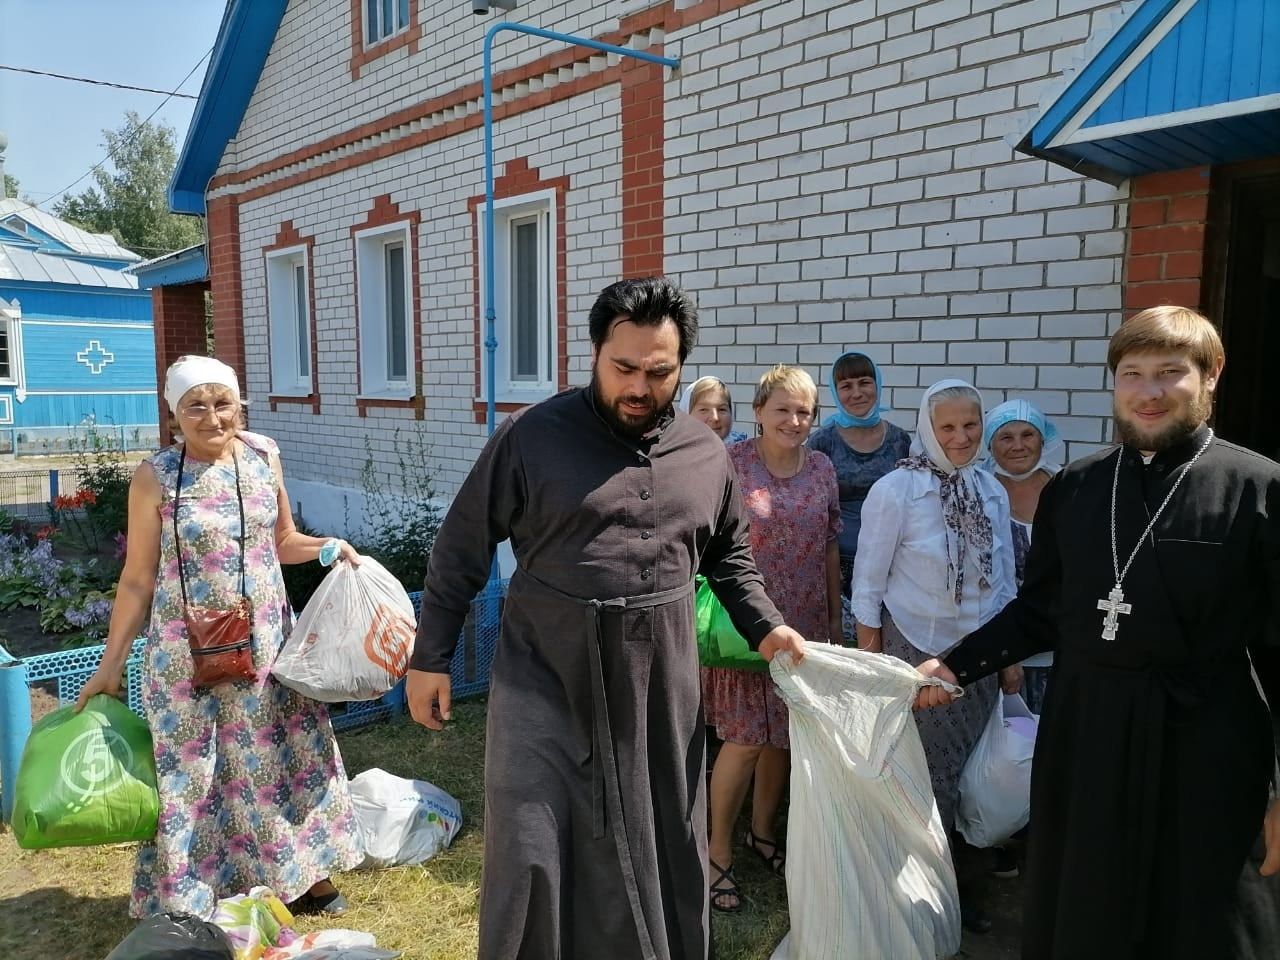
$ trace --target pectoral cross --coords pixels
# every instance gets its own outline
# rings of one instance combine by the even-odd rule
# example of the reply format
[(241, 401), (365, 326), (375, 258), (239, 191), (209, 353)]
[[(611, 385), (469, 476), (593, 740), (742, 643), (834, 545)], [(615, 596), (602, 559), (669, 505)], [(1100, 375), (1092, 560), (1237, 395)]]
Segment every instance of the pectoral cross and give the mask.
[(1108, 599), (1097, 601), (1097, 609), (1101, 610), (1106, 612), (1101, 636), (1104, 640), (1115, 641), (1118, 629), (1118, 615), (1129, 615), (1132, 609), (1130, 604), (1124, 602), (1124, 595), (1120, 586), (1116, 585), (1110, 592)]

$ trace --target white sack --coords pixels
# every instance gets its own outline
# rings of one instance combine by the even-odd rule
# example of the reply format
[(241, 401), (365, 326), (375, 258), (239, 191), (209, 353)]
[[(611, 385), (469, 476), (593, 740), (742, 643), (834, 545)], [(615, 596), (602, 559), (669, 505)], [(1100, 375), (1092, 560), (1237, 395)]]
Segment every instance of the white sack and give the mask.
[(1001, 844), (1028, 824), (1030, 817), (1030, 783), (1035, 740), (1024, 736), (1009, 727), (1008, 719), (1025, 716), (1038, 725), (1038, 718), (1030, 712), (1020, 695), (1001, 695), (982, 735), (966, 763), (960, 779), (956, 826), (970, 844), (977, 847), (989, 847)]
[(401, 778), (375, 767), (350, 779), (349, 786), (357, 820), (362, 832), (366, 854), (365, 867), (384, 867), (421, 863), (449, 846), (462, 825), (461, 804), (446, 792), (427, 782)]
[(281, 683), (316, 701), (329, 702), (369, 700), (387, 693), (405, 675), (416, 634), (416, 621), (411, 600), (401, 584), (377, 561), (365, 556), (358, 567), (342, 561), (325, 577), (302, 612), (271, 671)]
[(927, 682), (912, 667), (895, 657), (812, 643), (798, 667), (786, 655), (774, 658), (770, 673), (789, 709), (792, 766), (786, 877), (792, 927), (785, 944), (789, 960), (848, 960), (853, 959), (930, 960), (953, 955), (959, 948), (961, 934), (958, 895), (946, 837), (932, 793), (926, 760), (911, 711), (916, 692)]

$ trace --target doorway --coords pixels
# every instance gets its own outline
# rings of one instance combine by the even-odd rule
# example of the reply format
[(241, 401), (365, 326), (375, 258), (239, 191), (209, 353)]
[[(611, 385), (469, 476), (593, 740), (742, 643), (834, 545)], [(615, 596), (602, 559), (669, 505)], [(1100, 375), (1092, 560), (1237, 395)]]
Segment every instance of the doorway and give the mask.
[(1280, 157), (1215, 168), (1213, 173), (1207, 257), (1208, 278), (1206, 308), (1220, 326), (1228, 362), (1216, 397), (1214, 425), (1221, 437), (1280, 461), (1280, 418), (1273, 358), (1280, 356)]

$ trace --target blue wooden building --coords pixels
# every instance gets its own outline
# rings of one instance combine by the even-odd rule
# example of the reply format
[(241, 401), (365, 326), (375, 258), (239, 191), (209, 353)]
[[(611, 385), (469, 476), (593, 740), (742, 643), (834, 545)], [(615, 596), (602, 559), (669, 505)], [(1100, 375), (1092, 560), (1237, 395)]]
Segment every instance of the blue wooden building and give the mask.
[(56, 451), (65, 447), (67, 437), (88, 420), (117, 434), (130, 446), (146, 446), (155, 441), (157, 422), (155, 358), (150, 294), (139, 288), (138, 279), (122, 270), (141, 259), (107, 235), (89, 233), (16, 199), (0, 196), (0, 453)]

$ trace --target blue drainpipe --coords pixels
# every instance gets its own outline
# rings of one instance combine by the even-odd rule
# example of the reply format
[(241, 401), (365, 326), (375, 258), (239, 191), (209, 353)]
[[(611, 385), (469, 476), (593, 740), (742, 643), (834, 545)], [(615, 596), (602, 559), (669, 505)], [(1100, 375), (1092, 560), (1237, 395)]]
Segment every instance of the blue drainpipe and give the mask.
[[(680, 60), (605, 43), (595, 40), (505, 21), (494, 24), (486, 31), (483, 48), (483, 101), (484, 157), (486, 195), (485, 214), (485, 293), (486, 407), (487, 434), (492, 435), (496, 426), (496, 353), (498, 342), (496, 332), (494, 202), (492, 87), (492, 46), (495, 35), (503, 31), (521, 33), (658, 64), (677, 69)], [(497, 578), (496, 558), (492, 577)]]

